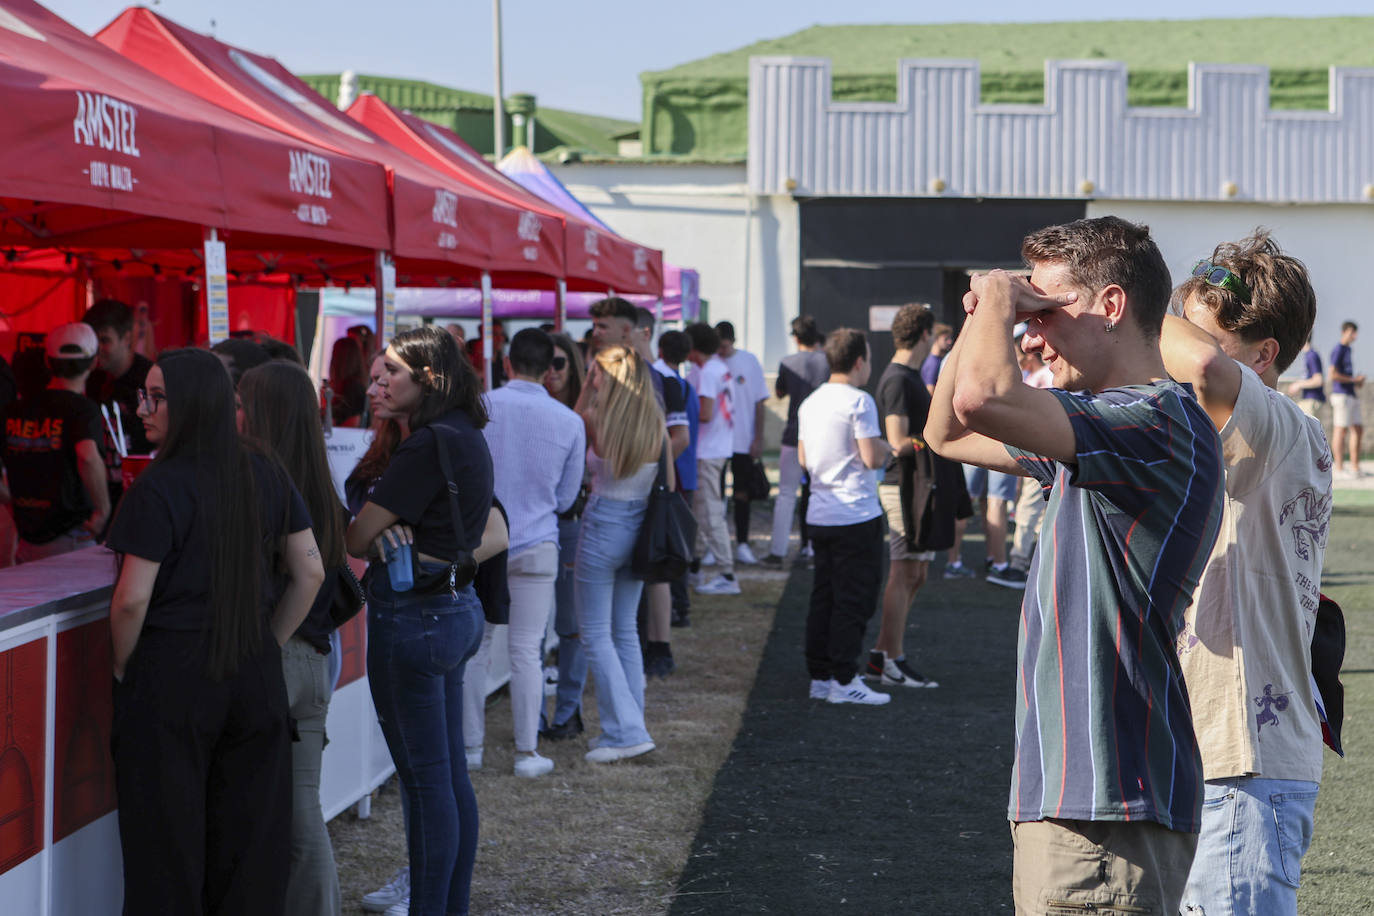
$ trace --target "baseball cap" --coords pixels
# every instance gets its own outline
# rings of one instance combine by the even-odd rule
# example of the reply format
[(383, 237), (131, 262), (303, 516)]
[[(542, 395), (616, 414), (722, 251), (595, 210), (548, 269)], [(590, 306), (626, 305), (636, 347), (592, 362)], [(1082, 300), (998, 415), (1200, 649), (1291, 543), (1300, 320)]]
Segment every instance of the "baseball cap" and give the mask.
[(96, 355), (99, 344), (96, 332), (88, 325), (79, 321), (58, 326), (48, 333), (45, 342), (47, 357), (55, 359), (79, 359), (92, 358)]

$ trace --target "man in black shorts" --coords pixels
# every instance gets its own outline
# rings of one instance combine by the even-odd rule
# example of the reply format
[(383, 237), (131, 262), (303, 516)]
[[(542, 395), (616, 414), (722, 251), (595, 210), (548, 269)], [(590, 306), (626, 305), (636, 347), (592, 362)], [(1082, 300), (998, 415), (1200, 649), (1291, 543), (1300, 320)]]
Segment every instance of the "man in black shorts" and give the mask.
[[(902, 647), (908, 613), (917, 591), (924, 585), (935, 548), (922, 542), (922, 535), (929, 529), (935, 462), (945, 462), (934, 455), (920, 438), (928, 416), (930, 399), (919, 370), (931, 347), (934, 314), (924, 305), (910, 304), (903, 306), (892, 323), (895, 354), (879, 380), (876, 401), (886, 441), (893, 447), (878, 492), (888, 528), (890, 568), (882, 599), (882, 616), (877, 638), (863, 675), (889, 686), (931, 688), (939, 685), (908, 664)], [(954, 516), (950, 510), (946, 525), (952, 537)]]

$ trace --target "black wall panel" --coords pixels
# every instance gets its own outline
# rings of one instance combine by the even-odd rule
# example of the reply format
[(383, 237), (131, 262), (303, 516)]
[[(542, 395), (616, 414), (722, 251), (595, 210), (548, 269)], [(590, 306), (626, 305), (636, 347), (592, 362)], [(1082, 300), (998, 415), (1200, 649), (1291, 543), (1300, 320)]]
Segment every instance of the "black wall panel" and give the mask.
[[(800, 201), (801, 313), (815, 316), (823, 331), (846, 325), (869, 331), (869, 306), (927, 302), (936, 310), (937, 318), (958, 327), (962, 321), (961, 298), (967, 287), (967, 271), (997, 267), (1021, 268), (1020, 246), (1023, 236), (1040, 227), (1077, 220), (1086, 214), (1083, 200), (1014, 200), (825, 198)], [(891, 357), (893, 350), (890, 333), (869, 333), (874, 363), (873, 384)]]

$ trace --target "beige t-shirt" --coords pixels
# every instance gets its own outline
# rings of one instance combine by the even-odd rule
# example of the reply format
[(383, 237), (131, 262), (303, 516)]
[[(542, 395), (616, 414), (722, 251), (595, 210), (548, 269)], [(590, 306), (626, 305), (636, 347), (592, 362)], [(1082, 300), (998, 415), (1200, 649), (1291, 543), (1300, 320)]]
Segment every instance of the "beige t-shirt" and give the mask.
[(1323, 742), (1310, 673), (1310, 645), (1318, 602), (1321, 572), (1331, 513), (1332, 457), (1322, 427), (1286, 396), (1266, 386), (1252, 370), (1242, 366), (1242, 385), (1233, 414), (1221, 432), (1226, 474), (1225, 501), (1221, 531), (1176, 643), (1207, 780), (1255, 774), (1266, 778), (1320, 781)]

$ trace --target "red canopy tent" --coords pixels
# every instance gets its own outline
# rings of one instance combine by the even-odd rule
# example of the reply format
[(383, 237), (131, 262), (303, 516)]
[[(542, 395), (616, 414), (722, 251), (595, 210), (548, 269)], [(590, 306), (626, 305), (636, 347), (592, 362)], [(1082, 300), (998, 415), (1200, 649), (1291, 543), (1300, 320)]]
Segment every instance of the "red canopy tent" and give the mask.
[(428, 167), (343, 115), (275, 60), (219, 42), (142, 8), (128, 8), (95, 36), (96, 40), (220, 107), (289, 135), (359, 158), (384, 164), (392, 190), (394, 252), (397, 259), (398, 281), (404, 285), (428, 285), (434, 279), (474, 283), (482, 270), (491, 273), (500, 285), (548, 289), (563, 272), (562, 236), (556, 219), (458, 182), (450, 173)]
[[(109, 50), (30, 0), (0, 0), (0, 86), (6, 115), (0, 119), (0, 198), (4, 198), (0, 244), (36, 249), (103, 249), (125, 253), (130, 266), (143, 260), (129, 249), (185, 250), (199, 246), (206, 226), (234, 233), (237, 249), (309, 251), (315, 264), (320, 257), (371, 260), (368, 251), (387, 247), (385, 174), (376, 164), (296, 141), (223, 111)], [(247, 269), (264, 272), (264, 260), (248, 254), (240, 259)]]
[(498, 171), (453, 132), (395, 108), (375, 96), (365, 93), (347, 110), (350, 116), (407, 153), (493, 196), (561, 221), (565, 230), (566, 276), (569, 287), (576, 290), (661, 295), (663, 286), (662, 252), (637, 244), (547, 203)]
[(386, 174), (380, 166), (291, 138), (234, 115), (184, 91), (98, 43), (31, 0), (0, 0), (0, 96), (4, 101), (0, 130), (0, 246), (8, 247), (0, 267), (65, 280), (63, 292), (50, 294), (20, 322), (37, 330), (78, 315), (85, 295), (76, 273), (128, 277), (200, 272), (206, 231), (213, 230), (228, 244), (228, 270), (241, 278), (270, 274), (365, 279), (374, 272), (374, 251), (388, 247)]

